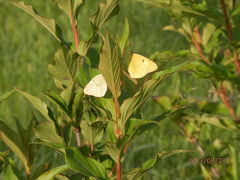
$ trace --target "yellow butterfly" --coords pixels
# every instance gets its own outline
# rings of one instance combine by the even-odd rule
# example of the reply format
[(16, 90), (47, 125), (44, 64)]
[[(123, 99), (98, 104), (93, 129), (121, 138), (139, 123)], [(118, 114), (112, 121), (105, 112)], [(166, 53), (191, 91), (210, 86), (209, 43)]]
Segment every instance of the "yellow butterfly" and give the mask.
[(156, 63), (145, 57), (141, 55), (137, 54), (133, 54), (131, 61), (128, 67), (128, 71), (131, 77), (134, 78), (141, 78), (145, 76), (147, 74), (157, 70), (158, 66), (157, 67)]
[(98, 74), (100, 75), (97, 75), (92, 79), (91, 80), (85, 87), (84, 90), (84, 94), (86, 94), (92, 96), (99, 97), (103, 97), (105, 94), (107, 90), (107, 85), (105, 80), (102, 74)]

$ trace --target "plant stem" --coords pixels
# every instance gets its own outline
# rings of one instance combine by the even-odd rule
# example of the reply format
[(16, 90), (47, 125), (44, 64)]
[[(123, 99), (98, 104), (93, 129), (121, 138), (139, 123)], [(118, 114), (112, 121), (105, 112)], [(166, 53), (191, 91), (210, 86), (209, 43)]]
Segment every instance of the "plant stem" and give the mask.
[(121, 180), (121, 157), (120, 153), (118, 157), (117, 168), (117, 180)]
[(121, 135), (121, 132), (119, 128), (118, 120), (120, 115), (120, 111), (118, 101), (116, 96), (114, 96), (115, 111), (116, 126), (116, 129), (115, 134), (118, 139), (119, 135)]
[(202, 50), (199, 45), (194, 36), (192, 32), (191, 34), (191, 38), (194, 44), (202, 59), (204, 61), (208, 64), (209, 64), (209, 62), (205, 57)]
[(233, 41), (232, 30), (232, 28), (228, 17), (225, 4), (224, 0), (221, 0), (222, 11), (223, 11), (225, 21), (226, 25), (226, 28), (230, 41)]
[[(235, 112), (231, 106), (230, 103), (229, 98), (228, 98), (226, 90), (223, 84), (222, 84), (220, 88), (220, 90), (217, 90), (218, 94), (221, 98), (223, 102), (232, 116), (234, 120), (236, 123), (240, 123), (240, 121), (239, 121), (237, 116)], [(205, 57), (201, 49), (193, 35), (193, 34), (192, 32), (191, 37), (193, 42), (199, 53), (202, 58), (202, 60), (203, 60), (209, 64), (209, 62)], [(235, 60), (235, 64), (237, 62), (238, 64), (238, 60), (239, 59)], [(196, 32), (196, 27), (195, 30)], [(201, 37), (200, 38), (201, 40)]]
[(239, 123), (239, 120), (235, 112), (231, 106), (230, 101), (227, 95), (227, 91), (223, 84), (221, 84), (220, 89), (218, 92), (219, 95), (228, 109), (233, 118), (236, 123)]
[[(181, 129), (182, 129), (183, 132), (188, 141), (197, 147), (198, 150), (202, 157), (205, 157), (206, 155), (204, 151), (200, 145), (199, 144), (197, 139), (195, 138), (190, 137), (190, 136), (186, 131), (182, 122), (180, 122), (180, 125), (179, 123)], [(219, 178), (220, 177), (218, 173), (214, 167), (211, 167), (211, 170), (213, 174), (216, 178)]]
[(75, 24), (73, 14), (71, 0), (69, 0), (70, 13), (70, 17), (72, 26), (72, 29), (74, 37), (75, 44), (76, 52), (78, 52), (79, 40), (77, 29), (76, 25)]
[(73, 130), (76, 136), (78, 148), (79, 147), (81, 146), (81, 141), (80, 132), (77, 128), (73, 127)]
[[(222, 11), (223, 11), (225, 21), (226, 25), (226, 30), (228, 34), (229, 40), (232, 41), (233, 41), (232, 27), (229, 20), (227, 13), (226, 7), (225, 5), (225, 1), (223, 0), (221, 0)], [(240, 65), (238, 59), (238, 52), (237, 54), (236, 50), (234, 50), (234, 60), (237, 71), (239, 76), (240, 76)]]
[(197, 28), (195, 26), (194, 30), (195, 32), (199, 43), (202, 44), (201, 36)]
[(116, 168), (116, 164), (115, 163), (111, 171), (108, 175), (108, 178), (112, 177), (113, 174)]

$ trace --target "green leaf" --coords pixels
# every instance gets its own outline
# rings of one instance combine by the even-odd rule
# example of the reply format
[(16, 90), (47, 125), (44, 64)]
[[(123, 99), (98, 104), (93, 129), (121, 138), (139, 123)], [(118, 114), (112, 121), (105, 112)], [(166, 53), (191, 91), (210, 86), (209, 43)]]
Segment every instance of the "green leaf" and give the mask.
[(165, 111), (170, 110), (172, 109), (171, 105), (171, 101), (169, 97), (167, 96), (157, 96), (159, 97), (154, 97), (154, 99)]
[(35, 108), (50, 122), (54, 121), (53, 117), (51, 115), (50, 108), (48, 108), (47, 104), (46, 104), (40, 99), (27, 93), (23, 91), (21, 91), (17, 89), (16, 89), (17, 91), (30, 101)]
[(143, 164), (141, 168), (136, 168), (131, 170), (127, 172), (127, 179), (130, 180), (141, 180), (141, 179), (145, 174), (145, 173), (157, 164), (158, 162), (159, 161), (168, 157), (172, 155), (180, 153), (192, 152), (194, 151), (188, 150), (174, 150), (170, 151), (158, 153), (156, 157), (151, 159), (150, 159)]
[(110, 37), (108, 30), (107, 29), (105, 40), (104, 38), (104, 42), (100, 55), (100, 60), (99, 69), (103, 75), (107, 84), (108, 87), (112, 93), (114, 97), (115, 98), (119, 97), (121, 93), (121, 70), (119, 53), (119, 49), (116, 43), (115, 45), (113, 41)]
[(153, 79), (156, 79), (166, 75), (169, 74), (173, 73), (177, 71), (181, 68), (182, 68), (190, 62), (188, 61), (186, 61), (182, 63), (175, 66), (171, 67), (168, 69), (161, 71), (155, 72), (152, 76)]
[(60, 27), (56, 24), (54, 19), (46, 18), (42, 18), (44, 17), (39, 16), (35, 9), (31, 8), (33, 7), (29, 5), (25, 5), (23, 1), (19, 2), (11, 2), (12, 4), (21, 9), (29, 14), (34, 18), (50, 32), (50, 33), (60, 42), (64, 41), (62, 40)]
[(90, 126), (86, 120), (83, 120), (81, 123), (80, 128), (81, 126), (81, 131), (84, 137), (88, 142), (91, 146), (92, 149), (93, 147), (93, 146), (96, 142), (100, 141), (103, 136), (103, 130), (104, 124), (103, 122), (98, 120), (94, 122), (93, 122)]
[(19, 180), (19, 179), (15, 174), (13, 170), (11, 165), (9, 165), (7, 169), (7, 171), (5, 175), (5, 180)]
[(54, 126), (53, 123), (49, 122), (45, 122), (41, 123), (35, 127), (34, 132), (36, 137), (43, 141), (56, 143), (60, 144), (64, 144), (63, 138), (58, 135)]
[(79, 124), (80, 121), (83, 113), (83, 99), (82, 99), (84, 94), (83, 93), (83, 89), (80, 88), (76, 91), (75, 96), (73, 101), (72, 110), (72, 117), (73, 121), (77, 124)]
[(16, 89), (12, 90), (0, 96), (0, 103), (7, 99), (8, 97), (15, 93), (16, 90), (14, 90)]
[(61, 173), (70, 168), (69, 167), (68, 165), (61, 165), (63, 166), (59, 166), (46, 172), (37, 178), (37, 180), (53, 180), (53, 179), (56, 175)]
[(206, 115), (200, 115), (202, 116), (198, 115), (194, 116), (195, 120), (199, 121), (200, 122), (204, 122), (221, 128), (228, 130), (236, 130), (237, 128), (235, 124), (228, 118), (224, 118), (223, 116), (219, 117), (215, 116), (211, 116), (204, 114)]
[(23, 163), (26, 169), (27, 168), (28, 170), (28, 151), (25, 145), (17, 132), (8, 127), (4, 122), (0, 121), (0, 139), (16, 154)]
[(69, 117), (70, 119), (71, 117), (71, 112), (70, 112), (66, 103), (63, 98), (56, 93), (52, 91), (53, 92), (49, 92), (44, 94), (46, 98), (47, 97), (49, 99), (56, 105), (66, 113)]
[(201, 169), (204, 179), (208, 180), (212, 180), (212, 178), (208, 171), (207, 170), (204, 166), (202, 163), (200, 167), (201, 167)]
[(109, 155), (116, 163), (118, 162), (118, 158), (121, 152), (121, 148), (118, 148), (116, 145), (116, 143), (107, 143), (105, 146), (105, 150)]
[(118, 39), (118, 44), (121, 52), (121, 56), (122, 55), (127, 45), (129, 36), (129, 23), (127, 18), (125, 18), (125, 23), (124, 30), (119, 40)]
[(60, 9), (64, 11), (69, 18), (70, 16), (70, 12), (71, 8), (70, 10), (70, 4), (71, 0), (52, 0), (56, 2), (59, 8)]
[(147, 101), (150, 96), (152, 91), (159, 85), (161, 81), (167, 77), (168, 76), (160, 76), (162, 77), (158, 79), (154, 79), (146, 81), (141, 89), (132, 97), (125, 100), (124, 101), (121, 106), (120, 109), (120, 110), (121, 118), (120, 116), (121, 127), (124, 127), (125, 125), (125, 124), (131, 115), (142, 105)]
[(95, 14), (90, 17), (89, 20), (92, 26), (92, 30), (93, 32), (91, 36), (89, 37), (93, 37), (95, 33), (96, 32), (100, 29), (103, 24), (110, 18), (118, 13), (119, 6), (118, 5), (119, 0), (105, 0), (105, 2), (104, 3), (100, 3), (98, 9), (95, 13)]
[(74, 19), (76, 22), (79, 12), (79, 11), (84, 1), (85, 0), (52, 0), (56, 2), (59, 8), (59, 9), (63, 10), (68, 17), (71, 18), (71, 11), (72, 11)]
[(54, 56), (54, 64), (49, 64), (48, 67), (48, 71), (54, 78), (57, 83), (55, 84), (60, 88), (64, 88), (69, 86), (73, 83), (77, 72), (80, 67), (82, 66), (83, 60), (82, 56), (79, 56), (78, 53), (72, 52), (74, 51), (69, 50), (62, 46), (57, 50), (57, 51)]
[(239, 180), (240, 176), (240, 170), (239, 172), (240, 164), (240, 158), (239, 154), (240, 155), (239, 151), (235, 148), (233, 146), (229, 145), (230, 153), (230, 158), (231, 166), (230, 170), (232, 177), (233, 180)]
[(67, 148), (66, 151), (66, 157), (65, 155), (66, 162), (69, 166), (72, 169), (79, 172), (84, 175), (89, 176), (95, 177), (101, 179), (107, 179), (107, 172), (104, 166), (100, 162), (88, 157), (83, 155), (77, 148)]
[(72, 7), (73, 11), (73, 15), (76, 22), (74, 23), (77, 24), (77, 21), (80, 9), (82, 6), (84, 2), (84, 0), (73, 0), (73, 6)]

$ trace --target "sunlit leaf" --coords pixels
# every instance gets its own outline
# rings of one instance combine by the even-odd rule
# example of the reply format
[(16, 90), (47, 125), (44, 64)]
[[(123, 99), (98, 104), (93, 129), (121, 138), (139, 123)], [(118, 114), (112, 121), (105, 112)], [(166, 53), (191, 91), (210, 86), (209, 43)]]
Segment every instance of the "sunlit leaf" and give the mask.
[(63, 166), (59, 166), (46, 172), (37, 178), (37, 180), (53, 180), (53, 179), (56, 175), (61, 173), (70, 168), (69, 167), (68, 165), (61, 165)]
[(142, 105), (147, 101), (151, 94), (151, 93), (162, 81), (164, 79), (168, 76), (166, 76), (167, 73), (165, 75), (165, 76), (162, 76), (158, 79), (154, 79), (146, 81), (141, 89), (132, 97), (125, 100), (124, 101), (121, 106), (120, 109), (121, 115), (120, 120), (122, 128), (123, 127), (131, 115)]
[(117, 98), (121, 93), (121, 73), (120, 58), (120, 54), (118, 46), (114, 43), (110, 36), (108, 30), (104, 39), (104, 43), (100, 54), (100, 60), (99, 69), (103, 75), (104, 77), (108, 87), (115, 98)]
[(13, 170), (11, 165), (9, 165), (7, 169), (7, 171), (5, 175), (5, 180), (19, 180), (19, 179), (15, 174)]
[(126, 47), (128, 42), (129, 34), (129, 25), (128, 20), (129, 19), (125, 18), (125, 24), (124, 29), (121, 36), (118, 41), (118, 44), (121, 51), (121, 55), (123, 54), (124, 50)]
[(48, 71), (57, 81), (57, 82), (61, 84), (62, 85), (58, 88), (63, 88), (67, 87), (74, 82), (74, 79), (78, 70), (82, 65), (83, 60), (81, 56), (74, 52), (65, 48), (66, 47), (61, 46), (57, 51), (54, 56), (54, 60), (53, 64), (49, 64), (48, 67)]
[(28, 169), (28, 150), (25, 145), (18, 133), (10, 128), (2, 121), (0, 121), (0, 139), (16, 154), (23, 163), (26, 168)]
[(32, 16), (42, 25), (59, 41), (60, 43), (62, 40), (60, 27), (56, 24), (54, 19), (46, 18), (42, 18), (44, 17), (39, 16), (35, 9), (31, 8), (33, 7), (29, 5), (25, 5), (23, 1), (19, 2), (10, 2), (14, 5), (26, 12)]

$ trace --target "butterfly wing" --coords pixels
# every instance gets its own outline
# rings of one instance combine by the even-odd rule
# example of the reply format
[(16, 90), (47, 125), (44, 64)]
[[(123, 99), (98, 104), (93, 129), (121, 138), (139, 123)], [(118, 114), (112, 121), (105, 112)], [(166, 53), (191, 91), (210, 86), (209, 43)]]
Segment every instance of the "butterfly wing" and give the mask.
[(92, 96), (99, 97), (103, 97), (105, 94), (107, 90), (107, 85), (104, 78), (102, 74), (100, 74), (96, 76), (85, 86), (84, 90), (84, 94), (86, 94)]
[(145, 57), (138, 54), (133, 54), (131, 61), (128, 68), (129, 73), (132, 78), (141, 78), (145, 76), (147, 74), (156, 70), (157, 69), (157, 65), (152, 61)]

